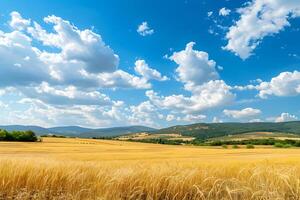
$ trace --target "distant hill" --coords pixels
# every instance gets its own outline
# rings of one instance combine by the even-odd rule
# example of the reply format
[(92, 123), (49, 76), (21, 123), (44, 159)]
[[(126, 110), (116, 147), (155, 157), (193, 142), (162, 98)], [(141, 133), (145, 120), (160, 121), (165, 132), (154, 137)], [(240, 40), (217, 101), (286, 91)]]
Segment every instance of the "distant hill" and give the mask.
[(100, 137), (115, 136), (124, 135), (133, 133), (146, 132), (151, 132), (156, 131), (156, 129), (148, 127), (142, 126), (130, 126), (126, 127), (120, 127), (106, 128), (96, 129), (88, 132), (82, 133), (78, 136), (81, 137), (85, 138), (96, 137)]
[(17, 130), (20, 131), (33, 130), (37, 135), (54, 134), (68, 136), (87, 138), (96, 137), (109, 137), (125, 135), (129, 134), (136, 133), (146, 132), (156, 134), (179, 134), (183, 136), (187, 136), (196, 138), (201, 139), (206, 139), (216, 137), (220, 137), (230, 135), (234, 135), (253, 132), (271, 132), (290, 133), (300, 135), (300, 121), (293, 122), (271, 123), (270, 122), (252, 123), (201, 123), (186, 125), (182, 125), (174, 126), (158, 130), (153, 128), (142, 126), (115, 127), (111, 128), (105, 128), (93, 129), (76, 126), (55, 127), (49, 128), (45, 128), (37, 126), (26, 126), (16, 125), (4, 126), (0, 126), (0, 129), (5, 129), (9, 131)]
[(31, 126), (15, 125), (8, 125), (6, 126), (0, 126), (0, 129), (4, 129), (8, 131), (25, 131), (30, 130), (34, 132), (39, 135), (52, 133), (46, 128), (45, 128), (38, 126)]
[(80, 127), (81, 126), (64, 126), (60, 127), (56, 127), (48, 128), (48, 130), (52, 133), (60, 134), (61, 135), (70, 135), (68, 136), (76, 135), (80, 135), (82, 133), (93, 131), (93, 129)]
[(54, 134), (66, 136), (79, 137), (85, 138), (96, 137), (103, 137), (116, 136), (140, 132), (147, 132), (156, 131), (156, 129), (144, 126), (133, 126), (123, 127), (103, 128), (97, 129), (85, 128), (78, 126), (67, 126), (57, 127), (45, 128), (38, 126), (33, 126), (13, 125), (9, 125), (5, 126), (0, 126), (0, 129), (4, 129), (10, 131), (15, 131), (13, 130), (22, 131), (31, 130), (35, 132), (35, 133), (39, 135)]
[(160, 134), (180, 134), (184, 136), (189, 136), (194, 137), (200, 139), (206, 139), (216, 137), (246, 133), (251, 132), (276, 132), (287, 133), (300, 134), (300, 121), (293, 122), (271, 123), (268, 122), (254, 123), (202, 123), (187, 125), (183, 125), (175, 126), (158, 130), (153, 133)]

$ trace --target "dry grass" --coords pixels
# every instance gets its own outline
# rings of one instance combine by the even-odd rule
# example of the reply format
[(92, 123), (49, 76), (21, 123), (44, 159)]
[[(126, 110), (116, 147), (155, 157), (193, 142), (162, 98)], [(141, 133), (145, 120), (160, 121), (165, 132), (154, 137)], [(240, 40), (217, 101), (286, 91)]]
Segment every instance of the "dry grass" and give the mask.
[(62, 139), (46, 138), (43, 143), (0, 143), (0, 199), (106, 199), (110, 200), (121, 199), (167, 199), (171, 200), (192, 199), (300, 199), (300, 149), (222, 149), (159, 145), (134, 143), (118, 141), (106, 141), (71, 139)]

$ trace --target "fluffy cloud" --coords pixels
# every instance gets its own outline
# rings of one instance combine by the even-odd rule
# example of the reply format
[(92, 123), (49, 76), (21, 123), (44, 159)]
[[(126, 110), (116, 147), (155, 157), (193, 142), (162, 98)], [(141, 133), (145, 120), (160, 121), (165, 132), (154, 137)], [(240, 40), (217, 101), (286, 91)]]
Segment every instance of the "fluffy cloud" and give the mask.
[(93, 105), (74, 105), (62, 106), (50, 105), (38, 99), (34, 99), (24, 98), (17, 103), (27, 106), (25, 110), (19, 111), (10, 111), (7, 119), (7, 124), (38, 124), (43, 126), (64, 125), (74, 125), (75, 121), (77, 125), (89, 127), (99, 127), (108, 126), (112, 123), (112, 119), (102, 114), (110, 108), (108, 107), (99, 106)]
[[(49, 33), (37, 23), (24, 19), (18, 12), (11, 12), (12, 19), (9, 24), (16, 30), (6, 33), (0, 30), (0, 64), (1, 68), (0, 75), (2, 78), (0, 82), (0, 87), (15, 86), (38, 85), (45, 81), (54, 86), (73, 86), (90, 89), (99, 88), (136, 88), (141, 89), (150, 88), (151, 85), (146, 78), (133, 75), (117, 68), (119, 61), (118, 55), (114, 54), (113, 50), (103, 42), (101, 36), (88, 29), (80, 30), (69, 22), (58, 17), (54, 16), (49, 16), (43, 19), (45, 22), (53, 26), (54, 32)], [(49, 46), (55, 49), (54, 52), (45, 50), (44, 46)], [(33, 45), (41, 41), (39, 48)]]
[(262, 112), (258, 109), (250, 108), (244, 108), (246, 109), (238, 110), (224, 110), (223, 113), (227, 116), (231, 117), (235, 119), (247, 119), (256, 117), (260, 115), (261, 113)]
[(277, 77), (272, 78), (270, 82), (263, 82), (259, 85), (256, 87), (259, 91), (259, 96), (262, 98), (266, 98), (271, 95), (280, 96), (292, 96), (299, 95), (300, 93), (300, 72), (296, 71), (292, 72), (284, 72), (280, 73)]
[[(54, 27), (52, 32), (46, 31), (41, 25), (34, 21), (22, 18), (21, 14), (12, 11), (9, 23), (13, 32), (4, 32), (0, 30), (0, 90), (2, 114), (0, 114), (2, 124), (34, 124), (46, 126), (53, 125), (74, 125), (75, 121), (77, 125), (86, 126), (96, 126), (124, 125), (124, 123), (135, 124), (154, 125), (153, 121), (159, 113), (154, 112), (150, 115), (146, 109), (146, 103), (136, 106), (125, 105), (123, 101), (113, 100), (99, 90), (109, 88), (115, 89), (122, 88), (147, 89), (151, 88), (150, 79), (163, 80), (168, 79), (156, 70), (149, 67), (146, 63), (142, 63), (137, 69), (138, 76), (129, 73), (118, 68), (119, 58), (109, 46), (105, 44), (100, 35), (88, 29), (81, 30), (70, 22), (55, 16), (44, 17), (44, 22)], [(145, 117), (141, 118), (143, 112)]]
[(10, 27), (17, 30), (23, 30), (27, 28), (30, 24), (31, 23), (30, 20), (23, 19), (21, 15), (18, 12), (14, 11), (10, 13), (11, 17), (11, 21), (9, 23)]
[(1, 78), (0, 82), (0, 86), (4, 86), (27, 85), (44, 81), (42, 80), (48, 81), (50, 80), (49, 69), (44, 62), (39, 59), (39, 55), (41, 54), (41, 51), (31, 46), (31, 38), (24, 34), (18, 31), (14, 31), (10, 33), (5, 33), (0, 30), (0, 68), (1, 66), (0, 74)]
[(44, 21), (49, 24), (53, 24), (54, 33), (49, 33), (41, 27), (38, 23), (34, 22), (34, 27), (29, 27), (28, 31), (32, 36), (34, 38), (42, 42), (44, 45), (57, 47), (57, 48), (61, 49), (61, 57), (65, 60), (82, 63), (86, 70), (93, 73), (106, 72), (111, 72), (116, 70), (119, 63), (119, 59), (118, 55), (114, 54), (113, 50), (108, 46), (106, 46), (101, 37), (101, 36), (88, 29), (82, 30), (82, 31), (68, 21), (62, 19), (62, 18), (53, 15), (44, 18)]
[(43, 102), (51, 104), (66, 105), (102, 105), (100, 106), (112, 105), (113, 103), (109, 97), (97, 91), (83, 91), (77, 90), (79, 89), (74, 86), (69, 86), (65, 88), (59, 88), (51, 87), (47, 82), (43, 82), (42, 84), (33, 88), (23, 88), (23, 93), (28, 97), (42, 100)]
[(228, 16), (231, 12), (231, 10), (224, 7), (219, 10), (219, 15), (222, 16)]
[(144, 101), (146, 102), (143, 102), (138, 105), (134, 106), (130, 106), (129, 113), (127, 117), (127, 120), (132, 124), (141, 124), (149, 126), (158, 127), (160, 126), (157, 123), (157, 117), (158, 119), (160, 114), (159, 114), (156, 107), (148, 101)]
[(141, 75), (143, 77), (147, 80), (151, 80), (151, 79), (160, 81), (164, 81), (168, 80), (168, 77), (164, 76), (161, 75), (161, 73), (154, 69), (150, 68), (148, 64), (144, 61), (146, 60), (138, 60), (135, 62), (135, 66), (134, 68), (137, 74)]
[(188, 87), (193, 87), (199, 85), (200, 85), (211, 80), (214, 80), (219, 78), (219, 76), (216, 70), (216, 62), (212, 60), (209, 60), (209, 56), (208, 53), (201, 51), (194, 50), (193, 47), (196, 44), (193, 42), (191, 42), (186, 45), (186, 49), (178, 52), (176, 52), (169, 58), (173, 61), (178, 64), (178, 68), (176, 70), (179, 80), (183, 82)]
[(224, 81), (220, 80), (216, 80), (214, 81), (210, 81), (197, 87), (194, 91), (195, 93), (189, 97), (182, 95), (160, 96), (152, 90), (146, 92), (146, 95), (154, 105), (164, 109), (174, 110), (175, 111), (185, 113), (198, 113), (208, 109), (226, 105), (232, 102), (235, 97), (235, 95), (230, 92), (230, 87), (226, 85)]
[(176, 118), (176, 116), (172, 114), (168, 114), (166, 118), (166, 121), (170, 122), (171, 121), (175, 120)]
[(294, 115), (292, 115), (288, 113), (282, 113), (280, 116), (275, 119), (275, 122), (282, 122), (291, 121), (295, 121), (299, 119)]
[(195, 43), (193, 42), (189, 42), (184, 50), (174, 53), (169, 59), (178, 64), (176, 71), (179, 81), (183, 83), (185, 89), (192, 94), (190, 96), (178, 95), (160, 96), (155, 92), (151, 90), (146, 92), (146, 95), (153, 104), (159, 108), (187, 114), (193, 114), (201, 112), (208, 109), (226, 105), (231, 103), (234, 100), (235, 96), (231, 91), (231, 87), (226, 84), (223, 80), (218, 80), (219, 76), (216, 70), (216, 62), (212, 60), (209, 60), (209, 56), (206, 52), (194, 50), (193, 47)]
[(290, 26), (289, 19), (294, 18), (300, 16), (300, 2), (297, 0), (252, 0), (252, 2), (245, 5), (247, 6), (238, 10), (240, 14), (240, 18), (234, 25), (230, 27), (229, 31), (226, 36), (228, 43), (224, 48), (225, 49), (235, 53), (237, 55), (243, 59), (247, 59), (251, 55), (254, 50), (261, 42), (263, 38), (267, 36), (276, 34), (283, 30), (285, 26)]
[(141, 22), (143, 23), (139, 25), (137, 29), (137, 32), (142, 36), (152, 35), (154, 32), (155, 31), (148, 26), (148, 22)]
[(283, 72), (281, 73), (277, 76), (272, 78), (269, 82), (265, 81), (259, 81), (259, 85), (257, 85), (235, 86), (234, 88), (238, 90), (257, 90), (259, 91), (258, 96), (265, 99), (272, 95), (277, 96), (296, 96), (300, 94), (300, 73), (299, 71), (295, 71), (293, 72)]
[(206, 115), (195, 115), (187, 114), (189, 115), (185, 115), (185, 116), (178, 119), (178, 121), (182, 121), (190, 123), (194, 123), (199, 122), (205, 119), (206, 119)]

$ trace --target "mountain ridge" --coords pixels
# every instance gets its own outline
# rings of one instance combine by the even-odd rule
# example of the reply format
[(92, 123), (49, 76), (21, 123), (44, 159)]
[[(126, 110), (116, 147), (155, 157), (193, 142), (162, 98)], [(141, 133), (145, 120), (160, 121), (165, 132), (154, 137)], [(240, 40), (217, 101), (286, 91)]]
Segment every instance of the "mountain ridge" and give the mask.
[(96, 137), (112, 137), (124, 135), (134, 133), (138, 133), (145, 132), (157, 134), (171, 134), (175, 133), (180, 134), (184, 136), (189, 136), (194, 137), (200, 139), (206, 139), (214, 137), (218, 137), (222, 136), (239, 134), (243, 133), (260, 131), (271, 132), (280, 132), (291, 133), (300, 135), (300, 121), (294, 121), (290, 122), (263, 122), (247, 123), (237, 122), (215, 123), (199, 123), (184, 125), (178, 125), (160, 129), (155, 129), (150, 127), (144, 126), (127, 126), (104, 128), (86, 128), (79, 126), (62, 126), (46, 128), (39, 126), (28, 126), (16, 125), (0, 126), (0, 129), (5, 129), (9, 131), (18, 130), (23, 131), (27, 130), (31, 130), (35, 132), (39, 135), (54, 134), (73, 137), (89, 138)]
[(126, 134), (130, 133), (143, 132), (147, 132), (157, 130), (155, 129), (150, 127), (144, 126), (127, 126), (121, 127), (99, 128), (87, 128), (79, 126), (61, 126), (46, 128), (40, 126), (26, 125), (0, 125), (0, 129), (4, 129), (10, 131), (22, 131), (31, 130), (35, 132), (36, 134), (41, 135), (54, 134), (66, 136), (77, 137), (81, 137), (85, 138), (92, 137), (106, 137)]

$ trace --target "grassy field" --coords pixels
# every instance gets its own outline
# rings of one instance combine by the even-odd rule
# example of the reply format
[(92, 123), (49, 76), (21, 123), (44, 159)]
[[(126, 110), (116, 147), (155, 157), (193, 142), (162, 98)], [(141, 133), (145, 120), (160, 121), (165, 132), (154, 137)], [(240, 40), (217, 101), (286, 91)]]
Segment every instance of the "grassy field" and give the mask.
[(295, 148), (287, 149), (278, 149), (263, 147), (252, 149), (231, 149), (185, 146), (178, 146), (138, 143), (121, 141), (51, 138), (44, 138), (43, 142), (30, 143), (0, 142), (0, 199), (83, 199), (106, 199), (110, 200), (121, 199), (167, 199), (171, 200), (192, 199), (300, 199), (300, 149)]

